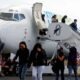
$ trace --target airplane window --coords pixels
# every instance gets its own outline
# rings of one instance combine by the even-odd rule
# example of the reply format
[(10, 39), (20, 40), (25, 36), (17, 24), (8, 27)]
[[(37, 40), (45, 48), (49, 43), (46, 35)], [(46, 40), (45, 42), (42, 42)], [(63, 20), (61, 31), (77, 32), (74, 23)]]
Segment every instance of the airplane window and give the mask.
[(24, 14), (14, 13), (0, 13), (0, 19), (2, 19), (8, 21), (19, 21), (25, 19), (25, 18)]
[(12, 16), (13, 18), (13, 13), (0, 13), (0, 19), (7, 20), (13, 20), (13, 19)]
[(25, 18), (24, 14), (20, 14), (20, 20), (26, 19)]
[(25, 19), (25, 16), (22, 14), (14, 14), (14, 20), (18, 21), (17, 20), (19, 21)]
[(19, 20), (19, 15), (18, 14), (14, 14), (14, 19), (15, 21)]

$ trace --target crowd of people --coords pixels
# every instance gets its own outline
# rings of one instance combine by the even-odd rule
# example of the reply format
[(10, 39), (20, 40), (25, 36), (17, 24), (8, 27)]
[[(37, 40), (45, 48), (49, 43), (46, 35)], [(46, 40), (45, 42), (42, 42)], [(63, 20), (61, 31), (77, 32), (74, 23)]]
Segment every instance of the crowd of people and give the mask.
[[(73, 19), (75, 20), (69, 25), (72, 29), (73, 30), (76, 32), (78, 32), (77, 23), (77, 19)], [(53, 15), (52, 18), (52, 23), (58, 22), (57, 15)], [(66, 24), (66, 19), (68, 18), (67, 15), (64, 15), (61, 20), (61, 22)]]
[[(19, 49), (17, 51), (16, 55), (12, 61), (11, 61), (9, 57), (5, 58), (4, 56), (3, 58), (1, 54), (0, 57), (0, 75), (3, 76), (9, 75), (13, 73), (16, 74), (16, 63), (17, 65), (16, 60), (19, 56), (19, 64), (18, 62), (19, 66), (19, 74), (18, 72), (20, 80), (25, 80), (26, 75), (27, 71), (27, 69), (31, 67), (32, 65), (32, 79), (35, 80), (42, 80), (42, 76), (45, 66), (49, 65), (50, 63), (52, 66), (52, 70), (56, 75), (56, 80), (60, 80), (58, 79), (59, 77), (59, 71), (61, 71), (61, 80), (65, 80), (64, 74), (65, 64), (64, 65), (65, 56), (63, 50), (63, 49), (61, 46), (58, 50), (57, 48), (57, 52), (56, 55), (49, 60), (48, 61), (47, 56), (46, 51), (45, 51), (40, 43), (36, 43), (33, 48), (33, 49), (30, 54), (29, 56), (29, 50), (25, 42), (24, 41), (20, 42), (19, 47)], [(66, 57), (68, 57), (67, 59), (68, 63), (67, 66), (69, 73), (69, 79), (71, 80), (72, 69), (74, 71), (75, 79), (76, 80), (78, 80), (77, 75), (77, 49), (73, 46), (71, 47), (70, 48), (69, 55)], [(56, 61), (56, 63), (54, 66), (54, 62)], [(57, 67), (54, 67), (55, 66)]]

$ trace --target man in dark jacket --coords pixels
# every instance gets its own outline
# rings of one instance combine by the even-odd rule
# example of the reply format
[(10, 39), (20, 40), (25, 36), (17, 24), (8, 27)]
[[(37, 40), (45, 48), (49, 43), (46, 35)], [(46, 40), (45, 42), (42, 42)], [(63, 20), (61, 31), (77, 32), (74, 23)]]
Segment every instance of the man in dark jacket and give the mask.
[(75, 19), (73, 20), (75, 21), (70, 24), (71, 28), (75, 31), (77, 31), (77, 19)]
[(20, 80), (24, 80), (26, 72), (27, 66), (29, 55), (29, 51), (27, 47), (25, 42), (20, 42), (19, 47), (19, 48), (15, 57), (13, 60), (14, 62), (17, 58), (18, 56), (19, 58), (19, 74)]

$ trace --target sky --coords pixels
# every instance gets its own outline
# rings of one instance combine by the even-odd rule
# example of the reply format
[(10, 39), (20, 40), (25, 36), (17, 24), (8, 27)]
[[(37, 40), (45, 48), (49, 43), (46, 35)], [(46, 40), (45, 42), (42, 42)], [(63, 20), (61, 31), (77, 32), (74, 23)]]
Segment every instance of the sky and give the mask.
[(74, 19), (76, 16), (78, 18), (77, 14), (78, 16), (80, 13), (79, 9), (80, 7), (80, 0), (0, 0), (0, 8), (1, 8), (9, 6), (18, 5), (23, 4), (31, 6), (33, 3), (38, 2), (42, 2), (44, 6), (44, 9), (46, 9), (54, 12), (57, 13), (64, 15), (65, 14), (70, 14), (68, 15), (72, 17), (73, 15)]
[(40, 2), (43, 3), (43, 9), (54, 12), (54, 13), (62, 15), (68, 15), (70, 18), (75, 19), (75, 18), (78, 19), (78, 23), (80, 23), (80, 8), (79, 10), (80, 6), (80, 0), (0, 0), (0, 8), (3, 8), (8, 6), (21, 5), (21, 4), (26, 5), (32, 6), (32, 4), (36, 2)]

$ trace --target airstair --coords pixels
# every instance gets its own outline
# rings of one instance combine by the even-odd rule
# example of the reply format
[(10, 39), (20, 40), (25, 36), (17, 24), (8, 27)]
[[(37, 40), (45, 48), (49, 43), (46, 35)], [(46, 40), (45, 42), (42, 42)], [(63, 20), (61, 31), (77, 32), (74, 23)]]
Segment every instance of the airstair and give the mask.
[(74, 31), (73, 31), (69, 25), (62, 23), (51, 23), (49, 26), (47, 34), (47, 38), (53, 41), (55, 41), (59, 43), (59, 45), (62, 45), (65, 49), (69, 49), (71, 46), (75, 46), (80, 53), (79, 47), (80, 49), (80, 35)]
[[(42, 3), (35, 3), (32, 8), (32, 10), (33, 20), (34, 20), (40, 34), (41, 35), (47, 35), (45, 36), (47, 37), (43, 36), (41, 37), (40, 35), (40, 39), (43, 40), (47, 39), (52, 41), (56, 41), (59, 45), (62, 45), (66, 50), (70, 50), (68, 49), (72, 46), (75, 46), (78, 50), (80, 53), (79, 47), (80, 49), (80, 36), (77, 32), (73, 31), (71, 27), (69, 25), (62, 23), (58, 22), (60, 23), (51, 23), (48, 28), (47, 30), (47, 24), (46, 26), (46, 24), (42, 19)], [(46, 34), (46, 30), (47, 32), (47, 34)]]

